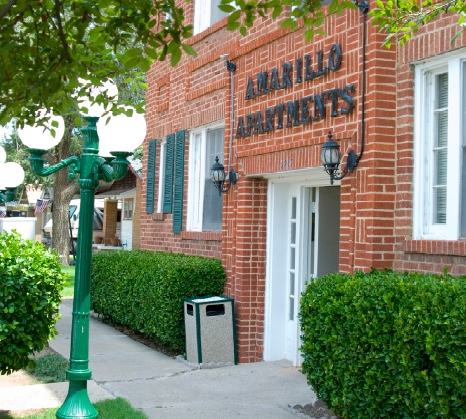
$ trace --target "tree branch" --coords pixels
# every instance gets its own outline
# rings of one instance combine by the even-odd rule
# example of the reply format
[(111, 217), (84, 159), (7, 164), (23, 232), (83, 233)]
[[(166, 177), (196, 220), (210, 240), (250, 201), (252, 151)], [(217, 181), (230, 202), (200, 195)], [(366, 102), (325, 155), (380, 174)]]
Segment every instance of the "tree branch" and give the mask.
[(69, 48), (63, 29), (60, 11), (60, 2), (59, 0), (55, 0), (55, 13), (57, 20), (58, 30), (59, 36), (63, 46), (64, 50), (64, 58), (69, 59)]
[(20, 13), (18, 13), (12, 24), (14, 26), (21, 20), (22, 20), (25, 13), (29, 8), (31, 6), (27, 5)]
[(3, 8), (0, 12), (0, 19), (1, 19), (9, 12), (12, 7), (16, 2), (18, 0), (9, 0), (8, 2)]

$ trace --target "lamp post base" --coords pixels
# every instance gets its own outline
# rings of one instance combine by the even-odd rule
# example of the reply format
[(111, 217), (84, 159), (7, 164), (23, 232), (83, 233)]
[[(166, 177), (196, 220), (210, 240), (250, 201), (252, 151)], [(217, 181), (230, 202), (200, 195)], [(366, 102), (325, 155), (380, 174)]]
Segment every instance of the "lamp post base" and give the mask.
[(99, 415), (97, 411), (91, 403), (88, 396), (87, 389), (87, 381), (85, 380), (70, 381), (68, 394), (63, 404), (59, 409), (56, 414), (57, 419), (74, 419), (78, 418), (83, 419), (97, 419)]

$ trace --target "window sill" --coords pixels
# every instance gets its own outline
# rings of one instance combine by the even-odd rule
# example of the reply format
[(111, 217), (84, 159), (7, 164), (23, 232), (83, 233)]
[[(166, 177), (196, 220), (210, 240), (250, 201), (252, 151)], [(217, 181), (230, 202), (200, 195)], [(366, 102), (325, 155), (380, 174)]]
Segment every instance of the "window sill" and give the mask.
[(157, 221), (163, 221), (164, 219), (164, 213), (158, 212), (156, 212), (152, 214), (152, 220)]
[(405, 240), (402, 245), (402, 250), (408, 253), (430, 254), (435, 255), (466, 256), (466, 240)]
[(197, 33), (190, 38), (184, 41), (188, 44), (193, 45), (202, 40), (208, 36), (218, 31), (224, 27), (226, 27), (228, 23), (228, 16), (223, 17), (223, 18), (212, 25), (203, 30), (198, 33)]
[(222, 232), (204, 232), (186, 231), (182, 231), (181, 234), (181, 239), (184, 240), (191, 240), (212, 241), (221, 241), (222, 239)]

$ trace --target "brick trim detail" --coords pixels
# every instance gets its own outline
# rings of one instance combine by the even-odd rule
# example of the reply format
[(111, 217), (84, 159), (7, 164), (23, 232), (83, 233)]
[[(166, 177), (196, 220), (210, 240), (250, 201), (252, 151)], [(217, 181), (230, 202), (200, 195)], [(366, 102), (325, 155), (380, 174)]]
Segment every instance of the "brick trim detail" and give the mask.
[(223, 79), (223, 80), (217, 82), (211, 83), (207, 86), (199, 89), (194, 90), (190, 92), (187, 92), (185, 97), (186, 101), (189, 101), (212, 92), (216, 90), (224, 89), (227, 85), (227, 79)]
[[(243, 157), (238, 155), (238, 160), (243, 170), (244, 176), (251, 177), (260, 174), (275, 172), (275, 173), (312, 167), (317, 167), (321, 166), (320, 156), (321, 150), (321, 144), (298, 148), (279, 150), (276, 146), (276, 152), (266, 154), (246, 156), (246, 152), (242, 153)], [(341, 148), (345, 149), (349, 147), (351, 142), (345, 139), (341, 141)]]
[(181, 239), (184, 240), (192, 240), (213, 241), (221, 241), (222, 239), (222, 232), (204, 232), (186, 231), (182, 231), (181, 234)]
[[(157, 93), (158, 101), (157, 100), (158, 105), (156, 107), (156, 112), (159, 113), (161, 112), (169, 109), (169, 102), (168, 98), (170, 97), (170, 77), (171, 76), (167, 75), (159, 79), (155, 84), (155, 89)], [(164, 94), (165, 98), (162, 98), (162, 94), (160, 93), (160, 89), (165, 86), (166, 91)]]
[(466, 256), (466, 240), (455, 241), (449, 240), (407, 240), (402, 243), (402, 250), (408, 253), (413, 253), (437, 255)]

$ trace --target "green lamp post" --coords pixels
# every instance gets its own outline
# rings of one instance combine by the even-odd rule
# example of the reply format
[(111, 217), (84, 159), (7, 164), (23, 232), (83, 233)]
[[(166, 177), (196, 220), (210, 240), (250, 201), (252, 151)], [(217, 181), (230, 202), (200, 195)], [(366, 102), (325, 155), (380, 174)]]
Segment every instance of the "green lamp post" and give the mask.
[(15, 195), (16, 191), (16, 187), (23, 183), (25, 175), (22, 167), (17, 163), (13, 162), (9, 162), (5, 163), (6, 158), (6, 154), (3, 148), (0, 145), (0, 203), (4, 203), (9, 202), (14, 200)]
[[(56, 132), (55, 137), (41, 127), (34, 126), (19, 130), (19, 135), (24, 144), (28, 147), (30, 164), (34, 172), (41, 176), (47, 176), (69, 166), (69, 178), (74, 179), (79, 173), (79, 183), (81, 201), (80, 220), (78, 232), (77, 253), (72, 320), (70, 359), (70, 367), (66, 374), (69, 385), (69, 391), (63, 404), (57, 412), (56, 417), (60, 419), (78, 418), (83, 419), (94, 419), (98, 417), (98, 413), (90, 401), (87, 390), (87, 380), (91, 379), (91, 371), (88, 367), (89, 340), (90, 292), (94, 198), (95, 192), (100, 180), (108, 181), (122, 179), (127, 171), (129, 163), (127, 159), (144, 140), (146, 129), (144, 116), (136, 114), (131, 118), (121, 115), (112, 117), (107, 125), (103, 118), (99, 124), (99, 118), (106, 109), (88, 100), (80, 105), (89, 111), (82, 117), (89, 124), (81, 130), (83, 141), (83, 152), (81, 157), (70, 157), (53, 166), (46, 167), (44, 156), (47, 148), (55, 146), (62, 138), (64, 126), (62, 117), (53, 117), (49, 120)], [(104, 84), (104, 94), (116, 99), (117, 93), (115, 85)], [(103, 150), (113, 150), (110, 156), (99, 156), (99, 136)]]

